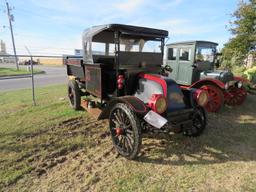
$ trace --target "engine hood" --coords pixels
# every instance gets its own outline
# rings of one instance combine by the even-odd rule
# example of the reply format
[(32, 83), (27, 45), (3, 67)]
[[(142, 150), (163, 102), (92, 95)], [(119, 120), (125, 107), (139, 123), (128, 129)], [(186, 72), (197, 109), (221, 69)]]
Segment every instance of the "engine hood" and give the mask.
[(139, 98), (141, 100), (145, 103), (149, 102), (153, 94), (161, 94), (165, 96), (167, 100), (168, 104), (168, 106), (167, 111), (170, 112), (175, 111), (186, 108), (186, 106), (184, 102), (184, 96), (179, 86), (175, 81), (170, 78), (164, 76), (151, 74), (140, 74), (139, 76), (139, 80), (138, 84), (139, 84), (138, 88), (135, 93), (135, 97)]
[(234, 76), (232, 72), (228, 71), (218, 70), (214, 71), (205, 71), (200, 73), (200, 79), (211, 78), (217, 79), (223, 82), (224, 83), (229, 82), (227, 81), (232, 81), (234, 80)]

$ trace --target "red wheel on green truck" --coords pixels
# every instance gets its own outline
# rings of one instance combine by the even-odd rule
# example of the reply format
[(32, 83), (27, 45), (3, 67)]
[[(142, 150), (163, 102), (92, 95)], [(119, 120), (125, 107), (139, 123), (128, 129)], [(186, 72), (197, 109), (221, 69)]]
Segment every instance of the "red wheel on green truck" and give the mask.
[(222, 90), (216, 86), (212, 85), (203, 85), (201, 88), (208, 92), (209, 98), (209, 100), (206, 106), (205, 107), (208, 112), (218, 112), (222, 107), (224, 103), (224, 98)]
[(235, 87), (230, 87), (232, 88), (228, 89), (228, 93), (225, 94), (225, 103), (230, 106), (234, 106), (241, 105), (245, 100), (247, 95), (247, 91), (243, 87), (239, 88)]

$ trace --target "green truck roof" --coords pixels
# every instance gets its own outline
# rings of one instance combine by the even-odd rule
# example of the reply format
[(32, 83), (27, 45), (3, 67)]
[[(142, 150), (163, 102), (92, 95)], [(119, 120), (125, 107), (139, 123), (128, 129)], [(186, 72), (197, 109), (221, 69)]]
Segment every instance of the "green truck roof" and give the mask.
[(219, 44), (214, 42), (209, 41), (199, 40), (195, 40), (193, 41), (184, 41), (171, 43), (167, 44), (167, 46), (176, 45), (186, 45), (191, 44), (189, 45), (193, 44), (202, 43), (209, 44), (213, 44), (217, 46)]

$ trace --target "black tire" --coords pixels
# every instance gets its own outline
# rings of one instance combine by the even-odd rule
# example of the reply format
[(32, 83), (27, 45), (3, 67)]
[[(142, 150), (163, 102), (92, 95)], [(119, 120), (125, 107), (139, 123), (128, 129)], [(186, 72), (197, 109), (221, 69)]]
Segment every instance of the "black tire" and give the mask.
[(80, 109), (81, 105), (81, 99), (80, 90), (78, 85), (76, 81), (74, 80), (69, 80), (68, 83), (68, 96), (70, 105), (73, 109), (78, 110)]
[(109, 120), (109, 126), (113, 144), (119, 154), (123, 156), (128, 159), (132, 159), (136, 158), (137, 154), (139, 153), (142, 140), (141, 135), (141, 130), (140, 123), (137, 117), (134, 113), (130, 108), (129, 106), (123, 103), (117, 103), (112, 109), (110, 113)]
[(200, 107), (197, 107), (194, 111), (191, 118), (192, 118), (193, 122), (192, 127), (188, 128), (185, 130), (184, 131), (184, 135), (187, 136), (192, 137), (196, 137), (202, 134), (207, 124), (207, 119), (206, 114), (204, 108)]

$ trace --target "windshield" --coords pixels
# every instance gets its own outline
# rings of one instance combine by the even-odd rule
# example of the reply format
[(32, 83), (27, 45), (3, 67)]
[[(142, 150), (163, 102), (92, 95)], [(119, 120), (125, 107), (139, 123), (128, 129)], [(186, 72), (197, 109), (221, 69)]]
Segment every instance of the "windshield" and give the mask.
[[(147, 52), (160, 53), (161, 51), (161, 41), (156, 41), (140, 39), (126, 39), (122, 38), (121, 40), (120, 38), (120, 51), (131, 52)], [(114, 55), (115, 53), (115, 44), (111, 43), (106, 43), (92, 42), (92, 54), (95, 55)]]
[(161, 51), (161, 41), (146, 40), (141, 38), (141, 39), (122, 38), (121, 38), (120, 41), (120, 51), (133, 52), (149, 52), (160, 53)]
[[(157, 53), (161, 53), (161, 40), (151, 40), (140, 38), (141, 39), (131, 38), (126, 38), (122, 37), (121, 39), (120, 37), (120, 51), (129, 52), (144, 52)], [(114, 56), (115, 54), (116, 47), (114, 43), (94, 42), (93, 43), (90, 39), (84, 43), (84, 61), (87, 63), (93, 63), (93, 55), (97, 55)]]
[(211, 47), (197, 47), (196, 52), (196, 62), (206, 62), (204, 61), (212, 62), (214, 61), (214, 57), (215, 55), (216, 49)]

